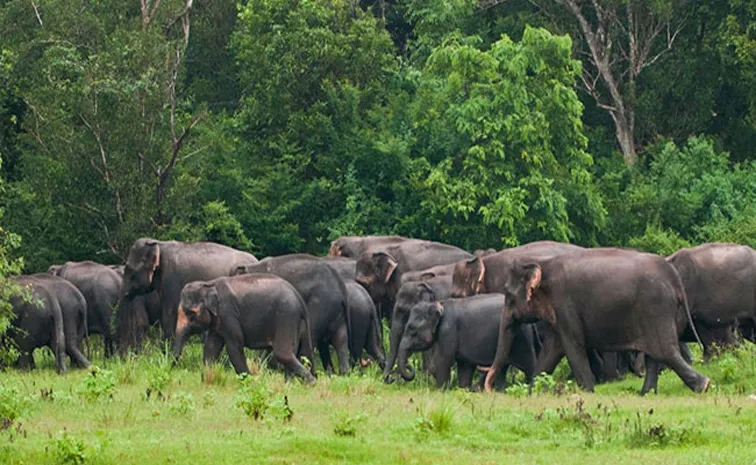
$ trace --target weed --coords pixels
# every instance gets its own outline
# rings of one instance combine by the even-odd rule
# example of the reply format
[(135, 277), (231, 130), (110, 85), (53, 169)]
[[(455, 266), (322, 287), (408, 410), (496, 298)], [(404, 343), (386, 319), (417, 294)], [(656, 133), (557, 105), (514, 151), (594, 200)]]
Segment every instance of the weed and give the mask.
[(210, 390), (203, 393), (203, 407), (208, 408), (214, 406), (216, 402), (217, 395), (215, 391), (214, 390)]
[[(650, 426), (644, 425), (644, 415), (637, 411), (635, 419), (632, 423), (626, 435), (626, 442), (629, 448), (661, 448), (671, 446), (679, 446), (691, 442), (692, 437), (689, 430), (682, 428), (678, 428), (670, 427), (661, 422), (651, 422)], [(646, 413), (649, 420), (653, 414), (653, 408)]]
[(525, 397), (530, 393), (530, 388), (528, 384), (524, 383), (515, 383), (510, 385), (506, 387), (505, 393), (514, 397), (519, 398)]
[(84, 379), (82, 384), (78, 390), (79, 395), (86, 400), (90, 401), (102, 399), (113, 399), (115, 392), (115, 376), (113, 372), (108, 370), (102, 369), (96, 366), (92, 366), (91, 370)]
[(727, 353), (721, 357), (719, 361), (719, 366), (721, 370), (722, 374), (722, 381), (727, 382), (733, 381), (736, 377), (736, 374), (738, 366), (738, 360), (733, 353)]
[(85, 444), (82, 439), (73, 436), (64, 431), (59, 438), (55, 440), (54, 449), (54, 455), (57, 463), (64, 464), (79, 465), (85, 463), (87, 457)]
[(268, 409), (271, 414), (273, 418), (277, 419), (283, 422), (290, 422), (293, 417), (294, 413), (289, 404), (288, 397), (285, 395), (281, 398), (273, 401), (269, 403), (269, 407)]
[(228, 384), (230, 377), (229, 372), (220, 363), (206, 364), (202, 367), (201, 378), (202, 383), (222, 387), (226, 386)]
[(136, 356), (131, 354), (122, 361), (122, 363), (115, 364), (114, 370), (118, 384), (125, 385), (132, 385), (136, 383), (138, 374), (138, 360)]
[(158, 365), (150, 369), (148, 373), (148, 386), (145, 392), (145, 398), (149, 400), (153, 392), (158, 400), (165, 400), (167, 397), (167, 391), (171, 381), (171, 373), (168, 368)]
[(180, 416), (186, 416), (195, 411), (195, 405), (193, 395), (185, 392), (178, 392), (170, 396), (171, 401), (169, 407), (170, 411), (175, 415)]
[(0, 386), (0, 431), (9, 429), (14, 422), (27, 410), (29, 403), (28, 397), (20, 394), (18, 390), (14, 387), (6, 387)]
[(365, 416), (360, 414), (356, 415), (350, 415), (346, 412), (341, 412), (334, 417), (334, 432), (337, 436), (344, 437), (352, 437), (356, 436), (358, 423), (364, 422)]
[(271, 392), (265, 385), (259, 382), (255, 382), (252, 377), (246, 374), (241, 374), (237, 376), (240, 385), (239, 392), (236, 401), (236, 406), (241, 409), (247, 416), (257, 420), (262, 419), (269, 407)]
[(415, 430), (422, 433), (431, 432), (441, 434), (448, 433), (452, 428), (454, 422), (455, 410), (445, 404), (443, 404), (429, 410), (427, 408), (423, 411), (417, 411), (421, 414), (415, 419)]

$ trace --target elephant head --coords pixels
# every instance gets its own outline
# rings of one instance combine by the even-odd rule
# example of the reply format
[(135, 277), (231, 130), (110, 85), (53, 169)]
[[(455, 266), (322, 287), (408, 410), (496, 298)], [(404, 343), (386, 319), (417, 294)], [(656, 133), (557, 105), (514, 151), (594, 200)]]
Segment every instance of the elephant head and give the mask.
[(523, 323), (530, 323), (543, 320), (552, 324), (556, 323), (556, 316), (555, 311), (546, 293), (546, 284), (541, 266), (537, 263), (527, 263), (515, 262), (510, 273), (505, 285), (504, 292), (507, 298), (507, 305), (515, 321)]
[(186, 285), (181, 293), (176, 326), (176, 336), (173, 347), (173, 356), (176, 361), (181, 353), (186, 340), (190, 335), (200, 333), (212, 327), (216, 327), (218, 323), (219, 300), (218, 291), (214, 282), (194, 282)]
[(387, 287), (389, 282), (394, 275), (398, 264), (397, 260), (390, 254), (385, 252), (378, 252), (364, 255), (357, 261), (356, 268), (356, 281), (362, 285), (367, 290), (374, 301), (378, 301), (388, 294)]
[(384, 381), (390, 382), (390, 374), (394, 367), (400, 343), (401, 343), (410, 314), (413, 308), (420, 302), (432, 302), (436, 300), (435, 290), (425, 282), (410, 282), (403, 285), (397, 295), (396, 302), (392, 311), (389, 344), (389, 355), (384, 370)]
[(160, 244), (155, 240), (144, 238), (136, 240), (129, 253), (124, 270), (123, 285), (123, 292), (124, 296), (132, 296), (145, 294), (154, 290), (155, 285), (154, 278), (160, 267)]
[(52, 275), (58, 275), (63, 265), (52, 265), (48, 268), (47, 272)]
[(486, 270), (486, 267), (480, 255), (471, 259), (458, 262), (455, 267), (452, 279), (453, 287), (453, 297), (467, 297), (486, 292), (484, 283)]
[(443, 305), (439, 302), (421, 302), (414, 306), (411, 311), (407, 323), (399, 348), (398, 355), (398, 370), (400, 374), (405, 380), (409, 381), (413, 379), (415, 374), (413, 369), (407, 365), (409, 356), (414, 352), (427, 350), (431, 347), (436, 339), (438, 330), (444, 311)]

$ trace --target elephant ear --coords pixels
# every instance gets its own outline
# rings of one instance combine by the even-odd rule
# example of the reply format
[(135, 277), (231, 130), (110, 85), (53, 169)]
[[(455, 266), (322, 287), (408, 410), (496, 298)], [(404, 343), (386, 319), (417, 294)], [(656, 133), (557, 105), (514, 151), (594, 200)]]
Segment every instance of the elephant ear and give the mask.
[(438, 328), (444, 313), (444, 309), (443, 305), (439, 302), (434, 302), (430, 307), (428, 316), (429, 320), (430, 326), (433, 330), (434, 338), (437, 333)]
[(422, 282), (418, 284), (420, 289), (419, 294), (420, 301), (433, 302), (437, 300), (436, 297), (435, 292), (426, 282)]
[(525, 285), (527, 301), (530, 301), (533, 295), (533, 291), (541, 285), (542, 279), (542, 270), (540, 266), (534, 263), (523, 265), (523, 281)]
[(235, 276), (247, 274), (247, 267), (244, 265), (238, 265), (231, 271), (230, 276)]
[(398, 265), (398, 263), (394, 257), (386, 252), (378, 252), (373, 254), (373, 261), (376, 266), (378, 277), (380, 279), (385, 283), (386, 283), (390, 280)]
[(470, 287), (474, 294), (478, 294), (481, 293), (485, 276), (486, 268), (484, 263), (480, 256), (475, 257), (466, 261), (466, 267), (468, 271), (468, 279), (470, 283)]
[(219, 300), (218, 291), (214, 284), (209, 284), (205, 286), (204, 304), (208, 311), (213, 317), (217, 317), (218, 315)]
[(157, 241), (150, 241), (145, 243), (145, 253), (142, 260), (144, 266), (149, 272), (149, 280), (152, 281), (153, 274), (159, 266), (160, 262), (160, 247)]

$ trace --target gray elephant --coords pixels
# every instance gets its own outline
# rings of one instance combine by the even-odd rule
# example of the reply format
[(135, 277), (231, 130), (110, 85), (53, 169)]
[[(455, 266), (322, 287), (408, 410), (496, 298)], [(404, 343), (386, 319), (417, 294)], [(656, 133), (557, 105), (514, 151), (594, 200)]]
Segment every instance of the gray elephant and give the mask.
[(335, 270), (344, 281), (355, 281), (356, 273), (356, 259), (338, 256), (330, 257), (322, 257), (321, 259)]
[[(711, 243), (680, 250), (666, 259), (677, 270), (684, 285), (694, 325), (704, 346), (704, 356), (707, 360), (711, 355), (713, 342), (721, 342), (730, 345), (735, 343), (727, 328), (737, 325), (745, 327), (756, 323), (756, 250), (744, 245), (725, 243)], [(685, 335), (685, 340), (692, 341), (696, 337), (690, 327)]]
[(333, 346), (337, 353), (339, 360), (340, 373), (345, 374), (350, 370), (351, 328), (348, 309), (348, 296), (345, 284), (333, 268), (317, 257), (305, 254), (293, 254), (276, 257), (267, 257), (258, 263), (242, 264), (235, 267), (230, 274), (235, 275), (247, 273), (269, 273), (280, 277), (292, 284), (302, 297), (307, 305), (311, 323), (312, 339), (318, 349), (324, 369), (330, 370), (332, 366), (329, 345)]
[(367, 292), (360, 285), (353, 281), (344, 282), (347, 288), (352, 340), (352, 357), (360, 361), (364, 352), (375, 360), (382, 370), (385, 366), (385, 354), (382, 341), (381, 326), (375, 306)]
[[(379, 305), (382, 311), (389, 311), (393, 309), (396, 295), (402, 283), (402, 275), (406, 272), (425, 270), (432, 267), (454, 263), (464, 259), (468, 259), (473, 256), (462, 249), (449, 245), (429, 241), (409, 240), (401, 243), (385, 246), (381, 245), (370, 247), (358, 258), (356, 269), (356, 279), (369, 293), (374, 302)], [(382, 317), (390, 319), (392, 315), (384, 313)]]
[(365, 252), (369, 248), (376, 246), (384, 246), (391, 245), (413, 240), (399, 236), (342, 236), (331, 242), (328, 257), (338, 257), (357, 258)]
[[(402, 285), (396, 297), (396, 302), (391, 317), (389, 337), (389, 352), (383, 374), (384, 382), (392, 382), (391, 374), (395, 365), (400, 344), (412, 309), (420, 302), (432, 302), (452, 297), (452, 275), (431, 276), (427, 275), (425, 280), (408, 282)], [(424, 357), (425, 361), (424, 366), (428, 364), (427, 353)]]
[(181, 291), (187, 283), (197, 281), (205, 281), (228, 275), (235, 264), (254, 263), (258, 260), (251, 254), (218, 244), (207, 242), (186, 243), (175, 241), (159, 241), (147, 238), (140, 238), (132, 245), (124, 269), (122, 292), (117, 319), (119, 343), (119, 351), (123, 353), (130, 348), (134, 348), (140, 345), (148, 326), (147, 316), (134, 305), (135, 297), (156, 291), (160, 300), (160, 319), (164, 337), (173, 338), (176, 325), (177, 310)]
[(92, 365), (81, 351), (81, 342), (87, 335), (87, 313), (86, 300), (79, 290), (69, 282), (61, 278), (43, 273), (14, 278), (14, 282), (32, 294), (29, 302), (21, 297), (14, 297), (11, 301), (15, 316), (9, 334), (20, 350), (19, 366), (34, 368), (33, 353), (34, 349), (45, 346), (50, 347), (54, 354), (58, 373), (66, 372), (65, 355), (69, 355), (74, 365), (85, 368)]
[[(594, 381), (587, 354), (589, 349), (604, 351), (639, 351), (646, 354), (646, 375), (641, 394), (656, 388), (660, 362), (672, 368), (689, 388), (696, 392), (704, 392), (709, 386), (709, 379), (693, 369), (682, 357), (678, 341), (690, 318), (682, 283), (675, 269), (660, 256), (628, 250), (607, 248), (580, 250), (548, 258), (520, 256), (513, 259), (500, 253), (462, 263), (454, 274), (455, 296), (474, 289), (481, 293), (501, 292), (506, 295), (507, 305), (501, 316), (499, 341), (495, 359), (485, 381), (488, 391), (496, 375), (507, 363), (515, 331), (519, 324), (545, 320), (553, 327), (564, 350), (578, 384), (586, 390), (593, 391)], [(543, 357), (539, 357), (537, 372), (543, 372)]]
[(234, 277), (223, 277), (208, 281), (200, 281), (187, 284), (181, 292), (173, 350), (174, 360), (178, 359), (189, 335), (208, 331), (204, 345), (204, 362), (215, 362), (225, 344), (230, 361), (237, 373), (249, 373), (244, 351), (245, 347), (252, 349), (272, 349), (274, 357), (285, 368), (287, 377), (293, 374), (310, 383), (315, 382), (314, 369), (308, 371), (297, 358), (299, 349), (313, 362), (313, 349), (306, 305), (294, 287), (285, 280), (273, 275), (255, 273)]
[[(142, 316), (138, 317), (141, 320), (147, 321), (149, 326), (160, 323), (161, 316), (160, 297), (157, 292), (154, 290), (143, 295), (134, 295), (132, 304), (135, 312)], [(125, 267), (125, 265), (107, 265), (118, 274), (122, 284)]]
[(89, 334), (102, 334), (104, 345), (104, 351), (106, 358), (114, 354), (112, 323), (112, 317), (120, 297), (122, 278), (118, 273), (110, 267), (90, 261), (82, 262), (68, 262), (63, 265), (49, 267), (48, 272), (67, 280), (77, 287), (87, 301), (87, 323)]
[[(411, 311), (398, 352), (398, 371), (405, 380), (412, 380), (415, 372), (407, 364), (408, 357), (412, 352), (430, 350), (431, 370), (438, 387), (447, 387), (450, 381), (452, 365), (456, 364), (459, 386), (465, 388), (471, 388), (473, 375), (477, 366), (482, 365), (488, 366), (493, 362), (496, 352), (501, 312), (505, 305), (505, 297), (499, 293), (459, 299), (448, 299), (439, 301), (418, 303)], [(532, 381), (536, 366), (536, 337), (533, 325), (521, 325), (516, 331), (509, 360), (526, 374), (528, 382)], [(506, 366), (499, 375), (506, 380)]]

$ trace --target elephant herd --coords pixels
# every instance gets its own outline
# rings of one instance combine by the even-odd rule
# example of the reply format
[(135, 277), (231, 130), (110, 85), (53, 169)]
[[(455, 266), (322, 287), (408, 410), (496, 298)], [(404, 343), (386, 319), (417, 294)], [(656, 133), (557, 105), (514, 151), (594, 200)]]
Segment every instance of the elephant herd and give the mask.
[[(159, 324), (165, 338), (173, 341), (173, 355), (177, 360), (190, 334), (203, 334), (203, 361), (216, 361), (224, 345), (236, 373), (248, 372), (244, 348), (268, 350), (288, 377), (296, 376), (308, 383), (315, 382), (315, 348), (326, 371), (336, 370), (330, 354), (333, 347), (341, 375), (369, 356), (382, 368), (385, 382), (393, 381), (396, 373), (409, 382), (416, 375), (408, 360), (412, 354), (422, 352), (423, 368), (442, 388), (449, 385), (455, 365), (459, 387), (472, 388), (476, 369), (486, 372), (479, 386), (487, 391), (505, 386), (508, 366), (517, 366), (531, 382), (537, 373), (551, 373), (566, 355), (575, 380), (584, 390), (592, 391), (595, 383), (618, 377), (624, 372), (645, 373), (641, 394), (656, 389), (660, 368), (669, 367), (695, 393), (709, 389), (709, 379), (692, 368), (686, 342), (701, 342), (707, 358), (714, 344), (735, 344), (734, 329), (753, 342), (756, 329), (756, 250), (737, 244), (714, 243), (683, 249), (668, 257), (620, 248), (587, 248), (545, 240), (499, 251), (488, 249), (471, 253), (451, 245), (397, 236), (344, 236), (332, 242), (327, 258), (298, 253), (259, 260), (249, 253), (210, 242), (189, 243), (141, 238), (134, 243), (123, 266), (108, 266), (88, 261), (53, 266), (45, 273), (16, 277), (17, 283), (30, 290), (32, 298), (15, 297), (12, 302), (16, 317), (9, 332), (21, 351), (18, 365), (33, 367), (32, 351), (47, 345), (54, 353), (58, 372), (65, 372), (65, 354), (78, 366), (90, 366), (80, 346), (90, 333), (101, 333), (106, 356), (140, 350), (150, 324)], [(384, 355), (383, 319), (389, 323), (388, 356)]]

